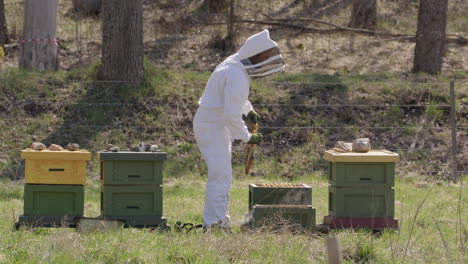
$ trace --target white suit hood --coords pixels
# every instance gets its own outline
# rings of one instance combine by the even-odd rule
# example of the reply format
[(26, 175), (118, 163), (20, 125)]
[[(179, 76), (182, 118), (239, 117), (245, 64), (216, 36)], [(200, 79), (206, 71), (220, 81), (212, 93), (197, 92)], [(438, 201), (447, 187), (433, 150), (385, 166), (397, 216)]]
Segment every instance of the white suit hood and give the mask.
[[(265, 30), (252, 36), (247, 39), (239, 50), (232, 58), (240, 62), (241, 66), (248, 75), (250, 77), (262, 77), (279, 71), (284, 70), (285, 66), (280, 52), (278, 48), (278, 44), (270, 38), (269, 32), (266, 28)], [(253, 64), (250, 58), (254, 56), (267, 50), (271, 50), (269, 58), (259, 63)]]
[(271, 40), (269, 31), (266, 29), (248, 38), (237, 52), (237, 57), (240, 61), (251, 57), (262, 52), (275, 47), (278, 47), (278, 45), (275, 41)]

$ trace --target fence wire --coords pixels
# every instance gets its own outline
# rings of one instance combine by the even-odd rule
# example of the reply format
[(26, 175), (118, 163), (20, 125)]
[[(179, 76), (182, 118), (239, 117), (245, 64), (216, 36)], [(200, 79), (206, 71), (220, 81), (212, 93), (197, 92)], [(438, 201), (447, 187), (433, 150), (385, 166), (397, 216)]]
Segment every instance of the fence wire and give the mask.
[[(343, 126), (310, 126), (262, 126), (261, 129), (293, 129), (336, 129), (416, 129), (419, 127), (384, 127), (362, 126), (355, 126), (351, 127)], [(86, 126), (80, 125), (59, 125), (60, 127), (73, 129), (74, 128), (95, 128), (102, 129), (100, 128), (115, 129), (141, 129), (156, 130), (162, 127), (144, 126), (125, 126), (103, 125)], [(451, 129), (451, 127), (434, 126), (432, 127), (421, 127), (421, 129)], [(462, 129), (468, 129), (468, 126), (458, 126), (455, 128)]]
[[(401, 126), (366, 126), (352, 125), (338, 126), (316, 125), (290, 126), (286, 125), (274, 126), (261, 126), (261, 130), (268, 131), (279, 130), (280, 136), (287, 133), (283, 130), (341, 130), (345, 131), (354, 130), (403, 130), (414, 129), (418, 133), (422, 130), (438, 130), (438, 129), (463, 131), (468, 129), (464, 120), (467, 104), (463, 102), (455, 107), (448, 102), (447, 95), (453, 101), (452, 95), (449, 91), (449, 82), (423, 83), (401, 81), (399, 82), (347, 81), (343, 82), (304, 82), (268, 81), (265, 85), (277, 87), (277, 91), (287, 92), (285, 96), (296, 95), (300, 96), (304, 94), (295, 94), (296, 90), (320, 89), (318, 96), (326, 94), (327, 98), (334, 100), (329, 103), (316, 102), (308, 103), (284, 103), (278, 102), (252, 104), (256, 108), (306, 108), (318, 109), (323, 108), (325, 112), (332, 108), (341, 108), (347, 111), (353, 108), (364, 109), (369, 109), (386, 112), (388, 108), (414, 108), (425, 109), (436, 108), (442, 111), (452, 111), (459, 110), (455, 113), (464, 124), (458, 125), (454, 124), (446, 125), (422, 125), (411, 121)], [(117, 98), (117, 103), (109, 98), (101, 98), (106, 93), (115, 89), (133, 89), (128, 87), (136, 83), (121, 81), (89, 81), (73, 80), (65, 82), (61, 87), (81, 90), (95, 88), (91, 94), (65, 94), (65, 96), (75, 96), (71, 100), (52, 98), (34, 98), (13, 101), (6, 97), (0, 99), (0, 110), (25, 109), (32, 106), (38, 106), (47, 108), (59, 103), (59, 107), (70, 107), (74, 109), (88, 109), (93, 106), (106, 107), (125, 107), (137, 109), (142, 103), (126, 102), (127, 98)], [(366, 89), (370, 87), (375, 90), (391, 89), (396, 86), (398, 91), (411, 91), (411, 95), (416, 95), (413, 103), (398, 103), (384, 102), (380, 104), (372, 104), (350, 103), (349, 100), (356, 100), (355, 96), (366, 95)], [(84, 131), (114, 130), (135, 131), (162, 131), (162, 127), (147, 125), (70, 125), (66, 123), (53, 125), (63, 129), (62, 133), (66, 134), (67, 130), (78, 129), (84, 129)], [(183, 105), (176, 101), (170, 106), (164, 103), (151, 103), (145, 102), (145, 111), (151, 111), (151, 107), (160, 107), (188, 109), (193, 115), (198, 107), (195, 102)], [(379, 146), (391, 151), (403, 153), (432, 153), (435, 148), (401, 147), (397, 144), (393, 146)], [(456, 84), (457, 88), (462, 90), (461, 95), (466, 98), (468, 83), (461, 82)], [(459, 153), (464, 149), (458, 149), (454, 146), (447, 145), (443, 151), (455, 153)], [(271, 137), (267, 135), (264, 145), (269, 146), (274, 145)], [(343, 93), (347, 94), (342, 104), (336, 102), (337, 98), (341, 99)], [(38, 82), (36, 87), (51, 86), (46, 82)], [(454, 168), (451, 173), (462, 174), (468, 172), (463, 170), (459, 171)], [(427, 174), (437, 174), (441, 171), (423, 171)], [(150, 87), (154, 84), (151, 82), (142, 82)], [(196, 87), (200, 95), (203, 87)], [(274, 95), (281, 99), (282, 94)], [(305, 101), (313, 98), (304, 97)], [(185, 87), (191, 84), (180, 84)], [(177, 125), (177, 119), (172, 124)], [(388, 91), (394, 93), (395, 89)], [(285, 139), (288, 143), (293, 141)], [(87, 121), (82, 119), (81, 123)], [(419, 110), (419, 114), (424, 115)]]

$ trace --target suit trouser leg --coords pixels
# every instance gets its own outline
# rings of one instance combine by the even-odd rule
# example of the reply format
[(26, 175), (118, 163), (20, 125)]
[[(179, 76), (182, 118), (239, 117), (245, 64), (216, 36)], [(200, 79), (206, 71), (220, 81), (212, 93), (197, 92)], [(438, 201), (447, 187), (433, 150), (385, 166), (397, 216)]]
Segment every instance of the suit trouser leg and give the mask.
[(203, 223), (205, 226), (216, 223), (221, 220), (225, 219), (229, 219), (228, 211), (229, 197), (229, 192), (232, 179), (231, 146), (230, 132), (223, 124), (199, 122), (194, 121), (194, 129), (195, 137), (200, 150), (208, 167), (208, 180), (206, 186), (205, 204), (203, 216)]

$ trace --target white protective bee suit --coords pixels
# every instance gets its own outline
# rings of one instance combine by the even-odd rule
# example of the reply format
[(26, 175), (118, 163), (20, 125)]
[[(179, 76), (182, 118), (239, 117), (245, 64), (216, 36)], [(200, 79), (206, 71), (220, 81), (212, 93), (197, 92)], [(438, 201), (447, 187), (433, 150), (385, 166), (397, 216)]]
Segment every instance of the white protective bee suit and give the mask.
[(236, 54), (229, 57), (216, 67), (208, 81), (199, 102), (199, 107), (195, 116), (193, 125), (196, 142), (208, 167), (208, 179), (206, 187), (205, 205), (203, 216), (203, 227), (209, 227), (216, 224), (222, 227), (230, 227), (230, 218), (228, 214), (229, 192), (232, 179), (231, 150), (231, 142), (236, 139), (248, 142), (251, 136), (242, 118), (242, 114), (247, 115), (253, 108), (248, 99), (250, 77), (264, 76), (284, 69), (284, 63), (279, 52), (265, 61), (252, 66), (248, 58), (264, 51), (277, 47), (277, 43), (270, 39), (268, 29), (249, 37)]

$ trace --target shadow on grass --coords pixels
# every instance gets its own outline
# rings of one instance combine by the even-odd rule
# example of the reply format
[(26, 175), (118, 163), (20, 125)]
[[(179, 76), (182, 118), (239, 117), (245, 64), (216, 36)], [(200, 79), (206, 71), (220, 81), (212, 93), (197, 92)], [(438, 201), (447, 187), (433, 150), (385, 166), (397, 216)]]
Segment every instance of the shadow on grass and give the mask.
[[(138, 129), (123, 126), (122, 119), (128, 119), (136, 112), (141, 111), (141, 106), (136, 103), (144, 90), (150, 87), (149, 83), (144, 83), (139, 84), (120, 82), (79, 82), (68, 82), (63, 85), (75, 85), (80, 86), (83, 94), (76, 102), (74, 98), (70, 98), (70, 102), (65, 102), (59, 101), (53, 102), (55, 110), (53, 113), (52, 110), (36, 103), (40, 107), (44, 107), (43, 111), (49, 111), (54, 114), (63, 115), (63, 120), (60, 125), (55, 127), (41, 142), (48, 146), (51, 144), (57, 144), (64, 147), (71, 142), (78, 143), (82, 149), (86, 149), (93, 151), (95, 146), (106, 142), (96, 142), (96, 135), (105, 131), (114, 132), (114, 134), (120, 134), (131, 129)], [(13, 180), (18, 180), (24, 176), (24, 162), (18, 159), (14, 159), (7, 168), (4, 168), (3, 174)]]
[(134, 103), (134, 94), (138, 94), (143, 89), (145, 89), (145, 83), (140, 84), (121, 82), (106, 82), (86, 82), (76, 84), (81, 85), (86, 92), (76, 103), (65, 105), (63, 123), (42, 142), (46, 144), (58, 144), (64, 146), (69, 142), (73, 142), (77, 143), (81, 146), (89, 146), (89, 142), (94, 140), (96, 134), (105, 131), (122, 128), (121, 121), (122, 117), (128, 116), (133, 112), (138, 111), (138, 105)]

